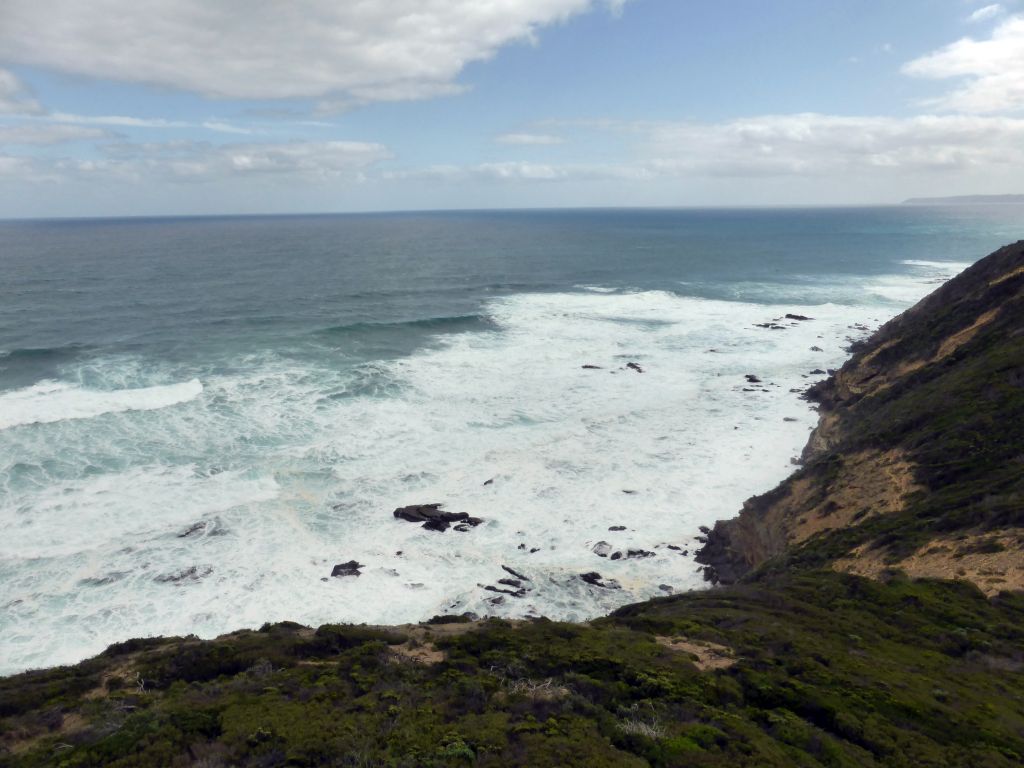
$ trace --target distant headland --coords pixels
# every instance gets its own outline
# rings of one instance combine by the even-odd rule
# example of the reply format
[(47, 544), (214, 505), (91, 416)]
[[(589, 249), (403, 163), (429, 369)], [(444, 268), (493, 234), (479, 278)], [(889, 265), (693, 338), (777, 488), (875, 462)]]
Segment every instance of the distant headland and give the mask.
[(924, 197), (910, 198), (903, 201), (903, 205), (949, 205), (972, 204), (1024, 204), (1024, 194), (1002, 194), (1000, 195), (971, 195), (940, 197)]

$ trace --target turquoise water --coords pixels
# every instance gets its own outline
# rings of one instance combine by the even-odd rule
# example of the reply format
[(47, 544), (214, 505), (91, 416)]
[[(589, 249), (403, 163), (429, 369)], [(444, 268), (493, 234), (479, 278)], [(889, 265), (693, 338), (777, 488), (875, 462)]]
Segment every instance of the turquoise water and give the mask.
[[(691, 555), (698, 526), (735, 513), (743, 499), (784, 479), (816, 416), (795, 392), (844, 360), (845, 347), (972, 261), (1018, 237), (1019, 206), (746, 211), (583, 211), (25, 222), (0, 222), (0, 646), (0, 672), (74, 660), (128, 636), (192, 632), (209, 635), (270, 620), (402, 622), (448, 611), (583, 618), (636, 599), (702, 585)], [(433, 533), (391, 518), (396, 505), (439, 501), (487, 521), (470, 532)], [(492, 602), (503, 562), (532, 577), (528, 596)], [(330, 579), (332, 565), (353, 558), (366, 565), (360, 578)], [(650, 558), (600, 559), (601, 545), (654, 551)], [(580, 583), (577, 574), (593, 569), (620, 583), (617, 591)], [(811, 321), (778, 321), (786, 312), (811, 316)]]

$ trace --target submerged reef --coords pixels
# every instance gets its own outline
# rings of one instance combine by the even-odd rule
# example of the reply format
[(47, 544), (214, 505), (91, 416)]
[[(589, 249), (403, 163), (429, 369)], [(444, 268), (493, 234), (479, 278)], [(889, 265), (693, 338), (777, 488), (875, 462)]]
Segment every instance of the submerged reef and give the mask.
[(270, 625), (205, 641), (193, 637), (128, 640), (74, 666), (28, 672), (0, 680), (0, 766), (201, 766), (205, 768), (295, 766), (969, 766), (999, 768), (1024, 762), (1024, 319), (1024, 242), (985, 258), (858, 345), (847, 365), (809, 393), (822, 415), (796, 473), (774, 490), (748, 501), (738, 518), (715, 525), (700, 556), (715, 588), (643, 601), (586, 624), (438, 616), (425, 624), (394, 627)]

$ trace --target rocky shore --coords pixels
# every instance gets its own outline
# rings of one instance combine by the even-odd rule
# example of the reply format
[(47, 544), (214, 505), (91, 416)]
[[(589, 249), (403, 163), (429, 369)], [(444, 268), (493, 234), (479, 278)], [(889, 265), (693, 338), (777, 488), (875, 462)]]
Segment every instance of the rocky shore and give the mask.
[[(698, 557), (711, 581), (730, 585), (768, 561), (807, 544), (836, 569), (877, 576), (890, 567), (916, 575), (968, 579), (985, 592), (1024, 588), (1024, 520), (1019, 511), (1020, 480), (1010, 468), (1020, 459), (1024, 434), (1015, 418), (1024, 372), (1020, 366), (1024, 337), (1024, 244), (1016, 243), (988, 256), (856, 345), (852, 356), (835, 375), (811, 387), (806, 396), (820, 408), (820, 420), (803, 452), (801, 469), (776, 489), (748, 500), (737, 518), (716, 523)], [(992, 559), (990, 549), (1010, 554)]]

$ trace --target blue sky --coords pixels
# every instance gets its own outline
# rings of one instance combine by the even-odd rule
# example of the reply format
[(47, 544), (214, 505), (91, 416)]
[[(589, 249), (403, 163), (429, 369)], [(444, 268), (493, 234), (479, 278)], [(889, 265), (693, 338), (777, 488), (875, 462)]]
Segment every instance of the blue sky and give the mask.
[(0, 217), (287, 212), (500, 207), (860, 204), (896, 202), (909, 196), (1017, 192), (1024, 159), (1024, 3), (959, 0), (383, 0), (296, 0), (288, 4), (262, 0), (5, 0), (0, 6)]

